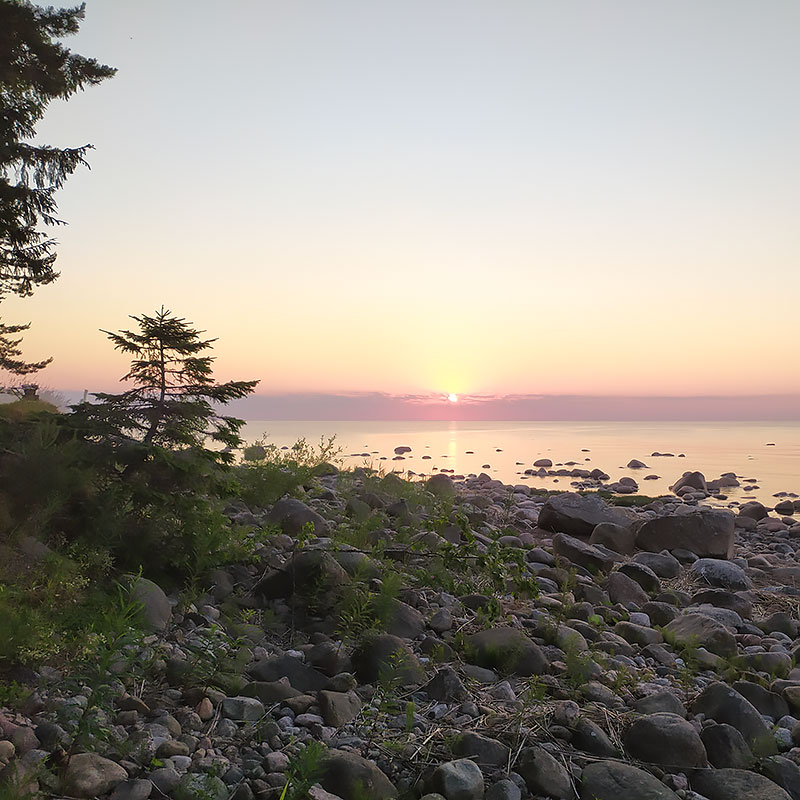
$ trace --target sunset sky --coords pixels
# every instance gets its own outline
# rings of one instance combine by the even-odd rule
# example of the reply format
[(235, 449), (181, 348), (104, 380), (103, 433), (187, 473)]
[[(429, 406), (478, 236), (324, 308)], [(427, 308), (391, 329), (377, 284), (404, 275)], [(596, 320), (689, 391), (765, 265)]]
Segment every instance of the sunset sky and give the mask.
[(794, 0), (706, 0), (573, 2), (569, 0), (309, 1), (89, 0), (81, 34), (67, 41), (74, 50), (118, 67), (117, 77), (47, 111), (37, 141), (60, 146), (94, 143), (90, 169), (75, 173), (60, 194), (60, 214), (70, 225), (58, 231), (60, 280), (26, 300), (6, 300), (2, 314), (8, 321), (32, 321), (25, 356), (55, 358), (39, 382), (70, 391), (112, 389), (127, 365), (98, 330), (129, 327), (128, 314), (149, 313), (163, 304), (216, 336), (219, 375), (261, 381), (259, 392), (512, 395), (799, 395), (800, 201), (800, 5)]

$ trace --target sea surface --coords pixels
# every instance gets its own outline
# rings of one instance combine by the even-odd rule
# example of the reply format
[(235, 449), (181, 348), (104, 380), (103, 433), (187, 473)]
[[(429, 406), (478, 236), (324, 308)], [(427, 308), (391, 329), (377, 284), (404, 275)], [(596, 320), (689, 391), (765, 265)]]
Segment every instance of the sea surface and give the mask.
[[(710, 480), (728, 471), (737, 474), (742, 486), (725, 490), (727, 501), (715, 501), (719, 506), (756, 498), (770, 507), (782, 493), (800, 493), (800, 422), (557, 422), (277, 421), (251, 421), (242, 429), (243, 438), (250, 443), (263, 437), (279, 446), (290, 446), (301, 436), (312, 444), (334, 434), (346, 467), (365, 465), (388, 471), (429, 475), (440, 470), (453, 470), (455, 475), (486, 473), (506, 483), (569, 491), (574, 478), (527, 476), (523, 474), (537, 459), (550, 458), (556, 468), (569, 462), (588, 469), (599, 467), (614, 480), (627, 475), (637, 479), (640, 493), (655, 496), (669, 492), (669, 487), (686, 471), (699, 470)], [(625, 466), (634, 458), (646, 463), (647, 469), (631, 469)], [(395, 447), (411, 447), (401, 460), (395, 460)], [(658, 480), (643, 480), (646, 475), (658, 475)], [(673, 454), (669, 456), (652, 456), (654, 452)]]

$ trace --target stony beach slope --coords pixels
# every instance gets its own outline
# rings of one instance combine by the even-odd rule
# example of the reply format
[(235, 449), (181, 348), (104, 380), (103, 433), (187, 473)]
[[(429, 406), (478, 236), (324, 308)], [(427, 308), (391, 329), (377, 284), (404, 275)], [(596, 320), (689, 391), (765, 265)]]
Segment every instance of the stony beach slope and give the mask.
[(262, 509), (232, 502), (225, 514), (252, 541), (252, 558), (199, 577), (194, 596), (171, 597), (142, 576), (131, 583), (148, 630), (125, 641), (93, 675), (71, 675), (68, 667), (19, 667), (13, 675), (17, 694), (0, 700), (0, 779), (5, 797), (111, 798), (376, 800), (421, 797), (427, 800), (572, 800), (800, 800), (800, 684), (798, 618), (800, 603), (800, 504), (784, 499), (775, 511), (753, 501), (732, 512), (705, 506), (710, 491), (699, 472), (680, 476), (670, 496), (607, 498), (589, 493), (548, 494), (525, 485), (507, 486), (485, 475), (458, 481), (443, 473), (414, 484), (394, 475), (327, 467), (298, 492)]

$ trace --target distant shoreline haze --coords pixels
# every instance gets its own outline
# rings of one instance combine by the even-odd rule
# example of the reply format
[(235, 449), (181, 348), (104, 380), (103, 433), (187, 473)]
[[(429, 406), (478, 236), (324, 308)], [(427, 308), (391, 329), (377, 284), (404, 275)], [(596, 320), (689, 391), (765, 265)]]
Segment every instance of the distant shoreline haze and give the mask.
[[(258, 394), (231, 404), (227, 409), (229, 413), (249, 421), (264, 420), (396, 421), (664, 421), (800, 421), (800, 395), (700, 396), (681, 397), (663, 396), (641, 397), (632, 396), (536, 395), (459, 396), (457, 402), (449, 402), (445, 394), (436, 394), (342, 393), (300, 393)], [(69, 403), (81, 401), (83, 391), (60, 391)]]

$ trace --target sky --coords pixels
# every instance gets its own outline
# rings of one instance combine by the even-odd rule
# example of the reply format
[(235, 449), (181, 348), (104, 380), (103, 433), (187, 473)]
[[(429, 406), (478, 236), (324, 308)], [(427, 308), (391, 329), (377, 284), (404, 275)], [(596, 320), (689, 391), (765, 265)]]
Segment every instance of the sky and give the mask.
[(800, 5), (793, 0), (706, 0), (573, 2), (569, 0), (310, 1), (89, 0), (81, 33), (67, 41), (72, 49), (118, 67), (116, 77), (48, 110), (36, 141), (65, 147), (92, 142), (91, 169), (75, 173), (59, 195), (59, 280), (28, 299), (4, 302), (6, 319), (34, 323), (25, 341), (28, 358), (54, 357), (39, 383), (65, 390), (114, 390), (127, 364), (99, 331), (130, 327), (128, 317), (165, 306), (216, 337), (217, 373), (221, 378), (260, 379), (259, 393), (317, 398), (308, 413), (326, 416), (331, 397), (430, 397), (450, 408), (446, 395), (496, 398), (583, 396), (610, 407), (618, 397), (738, 397), (743, 414), (770, 416), (775, 406), (800, 409), (796, 304), (800, 294), (800, 92)]

